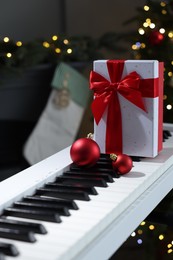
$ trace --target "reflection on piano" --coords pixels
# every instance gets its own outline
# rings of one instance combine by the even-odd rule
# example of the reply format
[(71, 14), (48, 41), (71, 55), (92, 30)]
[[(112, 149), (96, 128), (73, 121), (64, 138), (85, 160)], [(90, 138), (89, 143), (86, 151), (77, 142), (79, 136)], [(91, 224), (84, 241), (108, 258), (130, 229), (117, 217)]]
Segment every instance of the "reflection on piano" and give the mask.
[[(0, 183), (0, 189), (1, 193), (0, 202), (0, 259), (41, 260), (56, 260), (54, 259), (69, 260), (108, 259), (123, 243), (140, 223), (167, 194), (172, 189), (173, 183), (172, 178), (173, 166), (173, 136), (169, 136), (169, 131), (164, 131), (165, 136), (164, 149), (155, 159), (142, 158), (133, 162), (134, 166), (130, 173), (119, 178), (116, 173), (112, 172), (109, 159), (103, 155), (92, 173), (91, 170), (83, 172), (72, 164), (69, 153), (69, 147), (54, 155)], [(165, 124), (165, 129), (173, 132), (173, 125)]]

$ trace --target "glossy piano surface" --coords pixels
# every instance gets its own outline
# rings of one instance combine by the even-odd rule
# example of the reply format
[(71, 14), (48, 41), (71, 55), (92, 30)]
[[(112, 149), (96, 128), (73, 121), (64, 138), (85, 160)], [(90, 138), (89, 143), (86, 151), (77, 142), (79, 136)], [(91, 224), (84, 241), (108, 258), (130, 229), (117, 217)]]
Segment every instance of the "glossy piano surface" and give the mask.
[[(107, 187), (94, 187), (98, 194), (88, 194), (90, 200), (81, 200), (75, 199), (78, 210), (69, 209), (70, 216), (60, 216), (61, 223), (55, 223), (42, 220), (37, 220), (15, 217), (8, 217), (8, 219), (17, 220), (42, 224), (45, 228), (48, 234), (35, 234), (36, 242), (32, 243), (23, 242), (11, 239), (0, 238), (0, 242), (12, 243), (18, 249), (19, 253), (16, 257), (7, 256), (5, 259), (18, 259), (22, 260), (33, 259), (48, 259), (52, 260), (57, 259), (65, 260), (76, 259), (83, 259), (87, 260), (92, 259), (108, 259), (121, 245), (126, 240), (130, 234), (152, 210), (165, 196), (172, 188), (173, 157), (173, 135), (164, 141), (164, 149), (156, 158), (152, 159), (145, 158), (138, 162), (134, 162), (134, 167), (130, 173), (119, 178), (113, 178), (114, 182), (107, 182)], [(52, 182), (65, 171), (69, 170), (71, 162), (68, 147), (62, 151), (29, 168), (0, 183), (0, 189), (1, 193), (0, 202), (0, 208), (2, 214), (4, 209), (11, 207), (12, 203), (19, 201), (25, 196), (31, 196), (35, 193), (36, 189), (43, 187), (45, 183)], [(173, 129), (171, 125), (164, 126), (173, 132)]]

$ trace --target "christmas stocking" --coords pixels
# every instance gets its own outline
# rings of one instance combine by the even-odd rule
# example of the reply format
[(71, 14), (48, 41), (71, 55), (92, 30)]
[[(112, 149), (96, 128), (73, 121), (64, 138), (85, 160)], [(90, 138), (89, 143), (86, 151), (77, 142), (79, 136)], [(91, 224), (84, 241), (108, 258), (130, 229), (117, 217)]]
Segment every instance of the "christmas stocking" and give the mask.
[(56, 70), (51, 84), (53, 88), (49, 98), (47, 104), (38, 121), (34, 129), (28, 139), (24, 147), (24, 156), (28, 162), (32, 165), (59, 151), (72, 144), (77, 134), (83, 115), (85, 109), (88, 103), (89, 97), (89, 93), (88, 80), (81, 74), (76, 70), (64, 63), (61, 63)]

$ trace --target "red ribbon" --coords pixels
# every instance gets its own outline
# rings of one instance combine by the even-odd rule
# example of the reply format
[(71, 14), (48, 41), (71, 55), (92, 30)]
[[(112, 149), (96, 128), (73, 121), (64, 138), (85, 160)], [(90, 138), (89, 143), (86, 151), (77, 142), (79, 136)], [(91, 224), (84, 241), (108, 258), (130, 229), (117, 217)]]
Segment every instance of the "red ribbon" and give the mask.
[(102, 76), (96, 72), (92, 71), (90, 75), (90, 89), (94, 91), (94, 96), (95, 98), (92, 103), (92, 112), (94, 116), (96, 123), (98, 124), (108, 106), (107, 118), (106, 143), (106, 153), (122, 153), (122, 146), (123, 148), (122, 139), (122, 124), (121, 111), (118, 97), (118, 93), (119, 93), (128, 100), (141, 109), (146, 112), (146, 110), (143, 101), (143, 96), (149, 96), (153, 97), (158, 95), (155, 87), (153, 91), (153, 84), (156, 85), (158, 84), (153, 83), (153, 79), (141, 80), (139, 75), (134, 71), (130, 73), (123, 79), (121, 79), (124, 67), (124, 61), (120, 60), (107, 60), (107, 66), (110, 78), (110, 82)]

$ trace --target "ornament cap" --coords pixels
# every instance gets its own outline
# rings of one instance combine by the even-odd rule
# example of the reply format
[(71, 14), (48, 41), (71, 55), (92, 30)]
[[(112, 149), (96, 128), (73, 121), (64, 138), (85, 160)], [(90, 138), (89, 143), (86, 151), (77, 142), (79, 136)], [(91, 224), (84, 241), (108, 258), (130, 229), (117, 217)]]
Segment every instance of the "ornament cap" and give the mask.
[(110, 159), (114, 161), (116, 161), (116, 160), (118, 156), (116, 154), (112, 153), (110, 155)]

